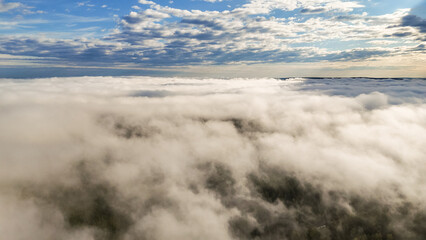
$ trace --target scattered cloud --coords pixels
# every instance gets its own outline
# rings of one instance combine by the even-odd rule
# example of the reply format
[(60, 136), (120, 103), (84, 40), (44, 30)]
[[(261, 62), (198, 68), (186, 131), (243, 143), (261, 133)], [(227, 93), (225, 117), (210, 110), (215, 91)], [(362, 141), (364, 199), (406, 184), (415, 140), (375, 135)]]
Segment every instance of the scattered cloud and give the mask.
[[(297, 1), (275, 1), (253, 0), (233, 9), (220, 11), (181, 9), (158, 4), (154, 1), (140, 0), (138, 6), (132, 6), (132, 11), (118, 20), (118, 26), (100, 39), (69, 40), (57, 39), (40, 39), (36, 37), (27, 37), (23, 40), (13, 36), (2, 36), (0, 50), (3, 54), (33, 54), (37, 57), (47, 57), (52, 51), (47, 48), (58, 49), (63, 48), (63, 54), (54, 54), (50, 56), (67, 63), (90, 65), (96, 64), (95, 58), (103, 58), (99, 65), (107, 63), (125, 64), (154, 67), (192, 65), (221, 65), (271, 63), (317, 62), (322, 61), (358, 61), (389, 56), (401, 56), (415, 53), (412, 49), (422, 43), (425, 38), (421, 18), (410, 14), (410, 9), (399, 9), (392, 13), (381, 15), (370, 15), (366, 12), (359, 14), (352, 11), (364, 7), (360, 2), (335, 0), (319, 1), (315, 0)], [(61, 14), (71, 23), (110, 21), (112, 19), (95, 17), (83, 17)], [(275, 15), (275, 11), (295, 11), (307, 14), (299, 17), (282, 17)], [(378, 45), (378, 39), (385, 41), (393, 41), (401, 43), (397, 45)], [(31, 47), (25, 46), (25, 42), (31, 43)], [(81, 6), (89, 2), (80, 2)]]
[(234, 11), (241, 13), (252, 14), (269, 14), (272, 10), (277, 9), (288, 11), (291, 11), (299, 8), (306, 9), (318, 9), (322, 8), (326, 11), (349, 12), (353, 11), (356, 8), (360, 8), (364, 7), (364, 6), (354, 1), (328, 0), (309, 0), (289, 1), (271, 0), (253, 0), (239, 8)]

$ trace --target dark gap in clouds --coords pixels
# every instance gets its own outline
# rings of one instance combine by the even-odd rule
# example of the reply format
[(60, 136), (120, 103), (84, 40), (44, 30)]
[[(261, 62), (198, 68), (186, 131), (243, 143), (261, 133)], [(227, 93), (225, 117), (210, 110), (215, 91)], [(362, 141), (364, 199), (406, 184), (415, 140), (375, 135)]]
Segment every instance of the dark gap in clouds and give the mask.
[(247, 135), (258, 133), (263, 133), (270, 132), (259, 122), (254, 120), (238, 118), (232, 118), (228, 119), (224, 119), (221, 121), (230, 122), (240, 134)]
[[(236, 192), (235, 187), (236, 181), (233, 177), (231, 169), (223, 163), (207, 162), (209, 163), (204, 164), (199, 167), (207, 176), (205, 183), (205, 188), (206, 188), (217, 193), (220, 197), (222, 199), (233, 196)], [(226, 200), (223, 204), (227, 205)]]
[[(254, 190), (266, 201), (275, 205), (280, 201), (289, 209), (289, 213), (272, 217), (267, 221), (258, 221), (260, 226), (252, 230), (262, 239), (280, 239), (284, 238), (293, 239), (376, 239), (388, 240), (403, 239), (412, 234), (402, 231), (396, 231), (395, 225), (400, 223), (407, 224), (405, 227), (408, 231), (412, 230), (415, 235), (414, 239), (419, 239), (424, 236), (425, 227), (418, 221), (424, 218), (425, 212), (417, 209), (413, 206), (403, 203), (399, 206), (392, 206), (375, 199), (370, 199), (337, 191), (325, 192), (318, 186), (314, 186), (309, 183), (299, 180), (296, 175), (276, 168), (267, 167), (262, 169), (257, 173), (253, 173), (248, 177), (253, 184)], [(248, 223), (242, 219), (233, 219), (230, 223), (237, 235), (241, 235), (241, 225), (248, 227)], [(341, 204), (345, 202), (350, 205), (351, 210)], [(245, 237), (250, 238), (252, 232), (246, 232)]]
[(247, 218), (241, 217), (233, 217), (229, 222), (229, 224), (230, 230), (234, 237), (238, 239), (262, 239), (262, 234), (258, 227), (249, 220)]
[(103, 126), (109, 131), (115, 135), (119, 137), (127, 139), (140, 138), (147, 138), (151, 137), (156, 134), (160, 133), (160, 129), (152, 125), (148, 122), (143, 122), (133, 121), (124, 117), (125, 116), (120, 116), (112, 114), (101, 114), (98, 118), (97, 122)]
[(54, 186), (48, 189), (43, 189), (43, 186), (38, 186), (34, 189), (35, 185), (29, 188), (31, 195), (40, 201), (60, 210), (63, 215), (70, 230), (77, 229), (91, 228), (95, 229), (94, 236), (96, 240), (111, 240), (122, 239), (122, 235), (127, 232), (133, 223), (130, 209), (127, 209), (123, 199), (121, 200), (116, 188), (105, 182), (97, 179), (92, 168), (97, 166), (88, 166), (92, 164), (84, 160), (75, 165), (71, 170), (78, 178), (78, 182), (73, 185), (69, 185), (54, 184)]
[(198, 121), (204, 124), (211, 122), (223, 122), (231, 124), (239, 134), (240, 134), (247, 137), (255, 137), (256, 134), (269, 133), (273, 132), (271, 130), (264, 126), (260, 122), (255, 120), (256, 119), (247, 119), (236, 117), (232, 117), (228, 118), (196, 118), (195, 121)]
[(308, 183), (302, 183), (294, 176), (284, 171), (271, 168), (266, 170), (260, 171), (260, 175), (256, 174), (253, 174), (249, 176), (250, 181), (254, 184), (255, 189), (266, 202), (275, 203), (279, 200), (284, 203), (288, 207), (299, 207), (305, 205), (309, 206), (314, 213), (318, 214), (320, 210), (324, 208), (322, 201), (321, 192)]
[(178, 95), (178, 93), (169, 91), (161, 90), (144, 90), (140, 91), (137, 91), (129, 95), (132, 97), (140, 97), (157, 98), (163, 98), (165, 97)]

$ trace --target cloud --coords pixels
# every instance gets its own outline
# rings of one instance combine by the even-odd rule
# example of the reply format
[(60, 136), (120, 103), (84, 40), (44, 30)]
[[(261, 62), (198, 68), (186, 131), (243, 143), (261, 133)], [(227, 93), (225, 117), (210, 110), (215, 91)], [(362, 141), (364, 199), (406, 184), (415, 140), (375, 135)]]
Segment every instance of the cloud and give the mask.
[(138, 1), (140, 4), (151, 5), (155, 5), (156, 3), (152, 1), (144, 0), (140, 0)]
[(0, 13), (4, 12), (8, 12), (9, 11), (20, 7), (23, 6), (21, 3), (15, 2), (4, 3), (4, 1), (2, 0), (0, 0)]
[[(328, 95), (353, 97), (359, 99), (372, 99), (376, 98), (380, 101), (373, 103), (380, 105), (384, 102), (391, 104), (401, 104), (405, 102), (418, 103), (426, 93), (423, 89), (426, 84), (422, 79), (409, 79), (399, 78), (395, 79), (387, 78), (334, 78), (330, 79), (318, 78), (308, 78), (296, 79), (290, 78), (285, 81), (294, 82), (294, 87), (300, 91), (313, 91), (319, 93), (324, 93)], [(356, 87), (350, 87), (353, 83), (354, 82), (360, 84)], [(410, 82), (410, 84), (405, 84), (406, 82)]]
[[(354, 18), (348, 23), (335, 23), (343, 20), (338, 17), (329, 19), (319, 17), (297, 22), (289, 19), (261, 16), (252, 17), (253, 9), (258, 9), (252, 4), (258, 4), (268, 9), (279, 8), (275, 4), (267, 3), (253, 2), (231, 11), (194, 11), (181, 10), (154, 4), (150, 8), (137, 12), (133, 12), (128, 16), (124, 17), (121, 23), (122, 28), (114, 33), (110, 39), (128, 42), (134, 46), (141, 46), (143, 41), (148, 39), (154, 42), (158, 42), (158, 47), (143, 55), (157, 63), (174, 64), (178, 59), (191, 65), (193, 62), (223, 64), (234, 62), (255, 62), (259, 61), (268, 62), (288, 62), (318, 59), (328, 49), (298, 48), (291, 46), (295, 44), (303, 44), (338, 39), (349, 41), (372, 39), (410, 36), (411, 34), (402, 35), (397, 32), (402, 30), (395, 27), (390, 30), (389, 26), (396, 25), (409, 10), (398, 11), (393, 14), (372, 17), (364, 15), (348, 15)], [(302, 11), (306, 12), (317, 9), (323, 11), (327, 8), (303, 8)], [(339, 58), (335, 53), (329, 52), (330, 59)], [(356, 49), (342, 51), (341, 54), (359, 51)], [(352, 57), (361, 57), (358, 59), (365, 59), (364, 55), (357, 55), (353, 54)], [(395, 50), (388, 49), (381, 52), (385, 53)], [(332, 6), (341, 6), (333, 2)], [(310, 59), (305, 56), (312, 56)]]
[[(87, 39), (65, 40), (44, 39), (6, 38), (0, 39), (0, 53), (9, 54), (15, 56), (28, 56), (37, 57), (33, 62), (48, 64), (56, 63), (71, 64), (82, 66), (109, 66), (114, 63), (126, 66), (176, 66), (189, 65), (242, 63), (253, 64), (257, 63), (302, 62), (339, 61), (357, 61), (379, 57), (396, 55), (419, 49), (415, 47), (405, 49), (376, 47), (337, 51), (331, 51), (310, 47), (285, 48), (279, 49), (263, 44), (252, 44), (235, 42), (223, 43), (213, 43), (209, 46), (202, 41), (212, 42), (216, 39), (214, 35), (198, 33), (192, 36), (188, 33), (181, 32), (179, 38), (188, 38), (187, 41), (175, 39), (167, 43), (162, 43), (155, 40), (133, 37), (135, 42), (121, 43), (117, 41), (95, 41)], [(221, 28), (213, 22), (193, 20), (182, 20), (183, 24), (208, 25), (212, 27)], [(196, 37), (198, 40), (189, 40)], [(223, 48), (220, 44), (226, 44)]]
[(392, 52), (387, 49), (373, 48), (369, 48), (371, 49), (354, 49), (347, 51), (343, 51), (336, 53), (329, 54), (323, 58), (332, 61), (342, 61), (361, 60), (371, 58), (375, 56), (385, 56)]
[[(0, 51), (5, 54), (34, 56), (50, 58), (45, 62), (50, 64), (49, 60), (56, 58), (62, 63), (77, 65), (101, 66), (110, 63), (132, 66), (155, 67), (193, 65), (224, 65), (235, 64), (311, 62), (326, 61), (357, 61), (388, 56), (401, 56), (414, 53), (408, 48), (394, 45), (380, 48), (376, 46), (368, 47), (368, 42), (379, 39), (386, 39), (390, 40), (402, 38), (420, 44), (423, 38), (415, 29), (401, 24), (401, 19), (409, 14), (409, 9), (401, 9), (389, 14), (374, 16), (350, 13), (355, 8), (363, 8), (358, 2), (333, 0), (325, 1), (268, 1), (254, 0), (232, 10), (216, 11), (186, 10), (160, 5), (153, 1), (138, 1), (142, 6), (135, 6), (134, 10), (120, 19), (118, 27), (101, 39), (76, 39), (72, 40), (52, 39), (42, 39), (35, 37), (3, 37), (0, 41)], [(306, 18), (287, 18), (274, 16), (274, 10), (292, 11), (297, 9), (306, 14), (329, 12), (329, 15), (312, 15)], [(93, 22), (108, 20), (103, 18), (93, 18), (64, 15), (69, 22)], [(343, 48), (335, 48), (333, 41), (351, 41), (356, 43)], [(100, 57), (104, 61), (97, 61)]]
[(327, 0), (323, 1), (317, 0), (310, 0), (288, 1), (284, 1), (274, 0), (270, 1), (262, 0), (251, 0), (240, 8), (233, 11), (239, 12), (243, 12), (247, 14), (266, 14), (270, 12), (275, 9), (278, 9), (288, 11), (292, 11), (299, 8), (306, 9), (317, 9), (322, 8), (327, 11), (346, 12), (350, 12), (356, 8), (360, 8), (364, 7), (364, 6), (354, 1)]
[(312, 9), (304, 8), (300, 10), (301, 13), (306, 14), (315, 14), (322, 13), (326, 12), (326, 9), (324, 8), (318, 8)]
[(414, 15), (407, 15), (402, 18), (402, 22), (401, 25), (404, 26), (409, 26), (413, 27), (418, 28), (421, 33), (426, 33), (426, 19), (424, 19), (418, 16)]
[(38, 238), (71, 239), (272, 239), (310, 238), (332, 239), (336, 236), (367, 239), (377, 235), (395, 239), (421, 239), (425, 237), (424, 221), (426, 214), (424, 183), (426, 118), (424, 91), (424, 80), (402, 79), (213, 79), (85, 77), (17, 80), (13, 81), (4, 79), (0, 84), (0, 163), (6, 167), (0, 168), (0, 231), (6, 239)]

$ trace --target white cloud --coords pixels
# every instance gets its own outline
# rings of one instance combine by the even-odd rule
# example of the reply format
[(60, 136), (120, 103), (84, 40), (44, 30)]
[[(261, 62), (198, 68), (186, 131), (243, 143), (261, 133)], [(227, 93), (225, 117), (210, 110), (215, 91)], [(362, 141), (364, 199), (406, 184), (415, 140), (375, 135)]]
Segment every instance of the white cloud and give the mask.
[(141, 4), (152, 5), (156, 5), (156, 3), (152, 1), (144, 0), (139, 0), (138, 2)]
[(14, 2), (4, 3), (4, 1), (2, 0), (0, 0), (0, 13), (2, 12), (6, 12), (20, 7), (23, 6), (22, 4), (18, 2)]
[[(331, 17), (312, 17), (306, 20), (301, 20), (261, 16), (254, 17), (250, 14), (268, 13), (273, 9), (281, 8), (286, 10), (318, 8), (320, 4), (327, 11), (348, 11), (353, 8), (362, 6), (354, 2), (330, 1), (326, 3), (319, 1), (269, 1), (265, 3), (261, 1), (253, 1), (239, 8), (229, 11), (216, 11), (182, 10), (154, 4), (149, 8), (137, 13), (133, 12), (122, 19), (122, 29), (118, 29), (113, 35), (111, 39), (119, 39), (130, 43), (135, 46), (141, 46), (141, 43), (147, 39), (157, 41), (165, 47), (161, 50), (152, 52), (156, 58), (162, 55), (172, 54), (175, 56), (186, 55), (185, 59), (192, 61), (188, 54), (194, 53), (194, 62), (217, 63), (269, 61), (276, 62), (282, 61), (287, 62), (297, 61), (304, 57), (312, 57), (319, 60), (338, 53), (337, 58), (347, 52), (359, 52), (356, 48), (340, 51), (332, 51), (325, 49), (302, 47), (296, 48), (291, 45), (296, 44), (318, 43), (329, 40), (357, 41), (362, 40), (371, 40), (379, 38), (399, 38), (403, 29), (397, 26), (403, 15), (408, 14), (408, 10), (399, 10), (392, 14), (371, 17), (364, 13), (360, 15), (355, 14)], [(385, 49), (363, 48), (363, 51), (382, 54), (399, 51), (393, 48)], [(405, 37), (415, 39), (418, 35), (414, 31), (404, 32)], [(347, 56), (364, 59), (376, 55), (367, 53), (365, 54)], [(179, 18), (176, 20), (164, 20), (171, 17)], [(162, 63), (168, 60), (157, 60)], [(340, 60), (348, 60), (347, 57)], [(169, 60), (174, 59), (167, 56)]]
[(323, 9), (325, 11), (351, 12), (355, 8), (360, 8), (364, 7), (364, 6), (354, 1), (328, 0), (290, 0), (286, 1), (274, 0), (252, 0), (240, 8), (238, 8), (234, 11), (239, 12), (243, 12), (249, 14), (267, 14), (274, 9), (278, 9), (288, 11), (294, 10), (298, 8), (307, 9)]
[[(399, 239), (418, 239), (423, 235), (423, 221), (417, 221), (425, 216), (425, 164), (426, 106), (423, 80), (320, 79), (210, 79), (85, 77), (77, 78), (31, 79), (24, 81), (4, 80), (0, 82), (0, 164), (6, 167), (0, 168), (0, 219), (2, 236), (12, 240), (30, 237), (64, 239), (217, 239), (245, 239), (256, 234), (260, 238), (285, 238), (297, 234), (304, 236), (313, 231), (328, 240), (331, 233), (361, 238), (366, 230)], [(330, 88), (342, 92), (337, 95), (325, 95)], [(334, 213), (332, 223), (324, 217), (324, 213)], [(370, 92), (374, 87), (378, 92)]]

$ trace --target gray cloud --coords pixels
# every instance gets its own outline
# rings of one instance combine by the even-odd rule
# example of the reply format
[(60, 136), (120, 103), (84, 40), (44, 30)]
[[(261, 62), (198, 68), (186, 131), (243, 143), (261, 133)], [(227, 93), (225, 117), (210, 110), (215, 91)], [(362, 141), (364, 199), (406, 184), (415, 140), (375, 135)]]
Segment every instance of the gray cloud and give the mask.
[(407, 15), (402, 18), (402, 22), (401, 25), (404, 26), (411, 26), (417, 28), (418, 28), (421, 33), (426, 33), (426, 20), (418, 16), (414, 15)]
[[(136, 46), (124, 45), (119, 43), (106, 41), (74, 40), (62, 40), (36, 39), (0, 38), (0, 53), (18, 56), (26, 56), (37, 57), (30, 60), (35, 63), (66, 64), (81, 66), (88, 66), (107, 67), (113, 64), (117, 64), (141, 66), (173, 66), (211, 64), (244, 63), (306, 62), (331, 61), (341, 61), (362, 60), (380, 56), (404, 53), (400, 50), (377, 48), (368, 48), (336, 51), (328, 53), (320, 52), (315, 48), (306, 47), (286, 48), (281, 50), (265, 49), (266, 46), (248, 46), (243, 49), (235, 50), (239, 47), (237, 42), (229, 42), (225, 47), (213, 46), (220, 43), (213, 43), (215, 36), (210, 34), (198, 34), (190, 36), (191, 34), (178, 33), (180, 37), (172, 40), (160, 47)], [(185, 38), (197, 38), (196, 42), (182, 40)]]
[(317, 8), (313, 9), (303, 8), (305, 9), (301, 9), (300, 12), (304, 14), (315, 14), (322, 13), (326, 12), (326, 9), (324, 8)]
[[(297, 89), (303, 91), (313, 91), (318, 93), (322, 93), (335, 96), (359, 97), (357, 99), (368, 99), (365, 97), (377, 98), (378, 100), (375, 104), (385, 103), (385, 104), (401, 104), (405, 102), (418, 103), (423, 102), (423, 98), (426, 94), (426, 83), (423, 79), (397, 78), (303, 78), (299, 79), (289, 78), (287, 79), (282, 79), (292, 84)], [(353, 87), (353, 82), (359, 83), (358, 87)]]
[(5, 167), (0, 168), (0, 233), (7, 239), (193, 239), (401, 239), (416, 240), (425, 238), (424, 221), (426, 214), (424, 183), (426, 118), (424, 91), (424, 79), (234, 79), (230, 80), (210, 79), (84, 77), (19, 80), (15, 81), (3, 79), (0, 84), (0, 164)]
[(362, 60), (374, 57), (375, 56), (384, 56), (388, 55), (392, 52), (391, 51), (382, 49), (376, 49), (373, 48), (369, 49), (354, 49), (346, 51), (342, 51), (337, 53), (329, 54), (322, 58), (325, 60), (336, 61)]

